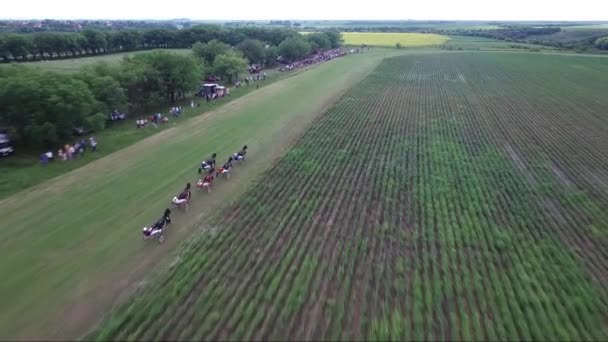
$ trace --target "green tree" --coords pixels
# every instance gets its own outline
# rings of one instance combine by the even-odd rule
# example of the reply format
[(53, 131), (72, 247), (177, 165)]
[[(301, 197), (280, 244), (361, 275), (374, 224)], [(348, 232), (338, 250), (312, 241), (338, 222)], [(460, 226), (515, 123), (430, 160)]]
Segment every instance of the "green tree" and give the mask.
[(342, 46), (343, 40), (343, 39), (342, 35), (340, 31), (336, 29), (331, 29), (327, 30), (324, 30), (323, 32), (329, 40), (330, 42), (331, 48), (337, 48), (341, 46)]
[(154, 30), (145, 31), (142, 36), (143, 42), (147, 47), (152, 47), (156, 48), (163, 47), (171, 47), (174, 36), (174, 32), (166, 29), (152, 29)]
[(270, 46), (265, 49), (265, 65), (269, 67), (275, 66), (277, 63), (277, 59), (279, 56), (279, 51), (278, 47), (274, 46)]
[(6, 36), (0, 35), (0, 59), (1, 57), (3, 61), (8, 61), (10, 57), (10, 52), (7, 48), (6, 41)]
[(312, 33), (305, 36), (307, 41), (308, 40), (311, 44), (312, 50), (326, 50), (331, 48), (332, 47), (331, 42), (326, 34), (322, 32), (318, 32), (320, 33)]
[(240, 73), (245, 71), (247, 67), (247, 61), (242, 57), (235, 53), (224, 53), (226, 54), (221, 54), (216, 57), (213, 63), (213, 70), (214, 74), (221, 76), (219, 77), (227, 78), (229, 82), (235, 81)]
[(86, 83), (96, 100), (93, 111), (104, 113), (105, 116), (113, 110), (116, 109), (124, 110), (127, 106), (127, 98), (126, 91), (117, 80), (106, 71), (107, 65), (103, 62), (98, 62), (105, 65), (88, 66), (75, 76)]
[(244, 56), (248, 59), (250, 63), (254, 63), (256, 64), (260, 63), (264, 61), (265, 46), (263, 42), (255, 39), (247, 39), (236, 45), (236, 48), (243, 53)]
[(27, 70), (23, 69), (11, 76), (0, 79), (0, 105), (3, 109), (0, 117), (0, 121), (14, 129), (25, 142), (32, 145), (43, 146), (55, 144), (71, 137), (73, 128), (78, 125), (86, 124), (87, 118), (92, 115), (92, 105), (95, 99), (85, 83), (70, 75), (61, 74), (36, 70)]
[(399, 42), (398, 41), (395, 45), (395, 46), (397, 49), (401, 49), (402, 48), (402, 44)]
[(107, 48), (107, 39), (106, 35), (102, 32), (94, 30), (84, 30), (82, 35), (86, 38), (87, 42), (86, 46), (87, 50), (94, 54), (105, 52)]
[(212, 64), (215, 59), (218, 55), (226, 53), (231, 50), (230, 46), (217, 40), (212, 40), (207, 43), (202, 43), (198, 42), (193, 45), (192, 50), (195, 56), (199, 57), (203, 60), (208, 64)]
[[(164, 98), (171, 103), (195, 89), (203, 75), (202, 67), (192, 56), (188, 56), (162, 51), (157, 51), (152, 53), (138, 54), (130, 58), (125, 59), (123, 66), (123, 72), (127, 75), (126, 79), (128, 83), (127, 92), (135, 90), (137, 93), (133, 96), (141, 96), (147, 99), (152, 99), (158, 97)], [(129, 99), (134, 99), (131, 95)]]
[(5, 43), (5, 48), (11, 55), (15, 60), (18, 59), (25, 60), (28, 56), (33, 50), (33, 44), (29, 36), (15, 34), (11, 34), (6, 36)]
[(139, 110), (154, 107), (160, 105), (164, 96), (160, 82), (160, 76), (158, 70), (154, 69), (142, 56), (147, 54), (138, 54), (131, 57), (125, 57), (122, 62), (120, 68), (117, 78), (121, 85), (121, 87), (125, 89), (131, 110)]
[(608, 36), (606, 37), (598, 38), (595, 42), (595, 44), (594, 44), (596, 48), (604, 50), (608, 50)]
[(67, 47), (67, 40), (61, 34), (46, 32), (38, 33), (33, 35), (33, 42), (36, 52), (40, 59), (44, 59), (47, 57), (52, 59), (54, 55), (59, 56), (60, 53), (65, 51)]
[(78, 33), (65, 33), (66, 45), (66, 50), (70, 52), (72, 56), (81, 55), (86, 49), (87, 42), (86, 38), (82, 35)]
[(286, 39), (278, 45), (280, 55), (290, 60), (294, 60), (305, 56), (310, 53), (311, 49), (311, 44), (300, 36), (295, 36)]

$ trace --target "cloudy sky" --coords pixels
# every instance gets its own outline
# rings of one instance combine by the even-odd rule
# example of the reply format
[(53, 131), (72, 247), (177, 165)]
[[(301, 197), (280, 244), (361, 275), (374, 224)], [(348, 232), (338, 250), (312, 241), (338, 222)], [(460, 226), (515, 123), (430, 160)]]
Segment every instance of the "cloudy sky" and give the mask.
[(368, 19), (469, 20), (608, 20), (608, 0), (421, 0), (265, 0), (177, 0), (171, 1), (149, 0), (28, 0), (12, 1), (3, 1), (0, 17), (17, 19), (34, 18), (73, 19), (165, 19), (182, 18), (216, 20), (317, 19)]

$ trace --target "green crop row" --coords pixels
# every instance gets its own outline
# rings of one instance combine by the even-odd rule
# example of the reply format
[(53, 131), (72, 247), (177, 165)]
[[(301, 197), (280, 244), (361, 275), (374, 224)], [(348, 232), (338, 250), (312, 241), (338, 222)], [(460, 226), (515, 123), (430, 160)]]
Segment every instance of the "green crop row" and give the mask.
[[(573, 63), (598, 69), (608, 75), (608, 66), (580, 58), (555, 62), (555, 56), (526, 56), (485, 53), (421, 55), (388, 59), (319, 118), (300, 140), (248, 193), (215, 221), (216, 233), (204, 233), (187, 245), (180, 262), (112, 316), (99, 331), (98, 339), (190, 340), (194, 339), (277, 340), (361, 340), (605, 340), (608, 336), (604, 321), (608, 306), (607, 216), (601, 208), (608, 206), (608, 195), (597, 189), (607, 177), (608, 164), (602, 142), (584, 132), (606, 138), (607, 119), (596, 114), (608, 101), (598, 97), (596, 87), (602, 82), (587, 72), (588, 83), (567, 68)], [(562, 81), (576, 90), (557, 85), (553, 74), (564, 67)], [(583, 146), (584, 151), (576, 155), (571, 152)], [(559, 106), (578, 113), (566, 113)]]

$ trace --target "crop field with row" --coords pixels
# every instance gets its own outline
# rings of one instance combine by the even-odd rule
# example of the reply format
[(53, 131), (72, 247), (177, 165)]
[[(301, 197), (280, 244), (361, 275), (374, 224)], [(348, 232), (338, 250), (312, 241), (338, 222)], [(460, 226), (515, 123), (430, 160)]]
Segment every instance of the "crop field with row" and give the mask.
[(112, 314), (91, 337), (101, 340), (194, 340), (198, 339), (273, 340), (331, 339), (410, 340), (606, 340), (608, 312), (608, 191), (608, 97), (608, 59), (505, 53), (443, 53), (389, 58), (317, 120), (297, 144), (242, 197), (215, 220), (207, 221), (206, 232), (188, 242), (175, 265)]
[(439, 45), (446, 42), (449, 38), (445, 36), (436, 34), (416, 33), (401, 33), (379, 32), (342, 32), (345, 45), (358, 45), (365, 44), (371, 46), (387, 46), (394, 47), (396, 43), (400, 43), (404, 47), (432, 46)]

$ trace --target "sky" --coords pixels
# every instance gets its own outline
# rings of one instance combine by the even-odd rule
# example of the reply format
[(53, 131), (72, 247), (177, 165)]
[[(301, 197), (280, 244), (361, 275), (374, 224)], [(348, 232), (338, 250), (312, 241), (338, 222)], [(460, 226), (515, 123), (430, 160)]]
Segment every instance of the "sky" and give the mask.
[(175, 0), (171, 1), (149, 0), (27, 0), (15, 1), (5, 0), (0, 13), (0, 18), (7, 19), (166, 19), (185, 18), (197, 20), (312, 20), (316, 19), (327, 20), (524, 20), (533, 20), (608, 21), (608, 0), (420, 0), (241, 0)]

